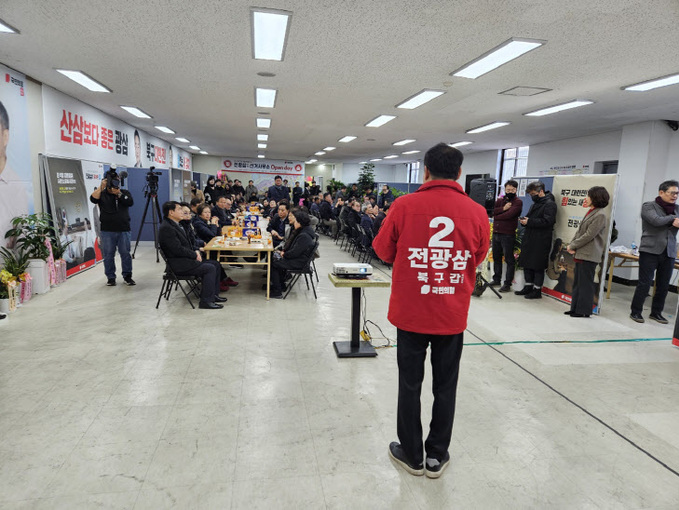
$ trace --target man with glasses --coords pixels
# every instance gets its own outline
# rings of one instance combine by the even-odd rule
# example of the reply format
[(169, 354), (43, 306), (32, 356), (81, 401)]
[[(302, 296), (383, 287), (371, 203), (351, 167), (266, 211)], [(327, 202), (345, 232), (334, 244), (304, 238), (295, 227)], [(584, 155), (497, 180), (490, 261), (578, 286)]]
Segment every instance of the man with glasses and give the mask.
[(663, 324), (669, 324), (662, 314), (677, 253), (676, 235), (679, 230), (679, 207), (676, 202), (679, 194), (679, 182), (675, 180), (669, 180), (660, 184), (658, 196), (653, 201), (645, 202), (642, 206), (641, 216), (642, 220), (642, 235), (639, 250), (639, 279), (631, 305), (631, 313), (630, 318), (636, 322), (643, 323), (644, 319), (642, 313), (644, 302), (653, 283), (655, 272), (656, 289), (653, 298), (649, 318)]

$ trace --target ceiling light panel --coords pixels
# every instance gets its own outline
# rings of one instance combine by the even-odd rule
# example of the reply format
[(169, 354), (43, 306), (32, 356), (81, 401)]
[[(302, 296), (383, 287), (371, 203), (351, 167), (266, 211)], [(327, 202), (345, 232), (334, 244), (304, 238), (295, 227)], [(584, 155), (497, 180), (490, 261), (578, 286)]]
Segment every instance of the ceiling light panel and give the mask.
[(490, 124), (471, 129), (465, 132), (471, 134), (481, 133), (487, 131), (499, 128), (510, 124), (510, 122), (498, 121), (499, 122), (494, 122)]
[(398, 146), (402, 146), (407, 144), (412, 143), (416, 141), (415, 139), (405, 139), (397, 142), (395, 142), (391, 145)]
[(337, 141), (343, 143), (348, 143), (356, 139), (358, 137), (354, 136), (348, 135), (347, 135)]
[(410, 150), (412, 151), (408, 151), (401, 153), (404, 155), (408, 155), (415, 154), (421, 152), (420, 150)]
[(122, 106), (121, 104), (121, 108), (138, 118), (152, 118), (150, 115), (144, 112), (138, 108), (133, 106)]
[(315, 153), (315, 155), (320, 156), (324, 155), (327, 153), (323, 151), (319, 151)]
[(162, 132), (169, 134), (176, 134), (173, 130), (165, 126), (155, 126), (155, 128)]
[(456, 148), (472, 144), (474, 142), (468, 141), (459, 141), (461, 142), (457, 142), (449, 144), (449, 146)]
[(0, 20), (0, 33), (17, 34), (21, 32), (2, 20)]
[(364, 125), (367, 127), (380, 127), (385, 124), (396, 118), (396, 116), (390, 115), (380, 115), (366, 124)]
[(204, 155), (208, 155), (208, 152), (203, 150), (202, 151), (201, 149), (200, 154)]
[(200, 147), (193, 145), (192, 145), (188, 148), (191, 148), (193, 150), (199, 151), (201, 150)]
[(315, 159), (311, 159), (307, 161), (304, 163), (311, 164), (315, 163), (319, 160)]
[(258, 143), (257, 147), (260, 149), (266, 149), (267, 147), (267, 143)]
[(451, 73), (452, 76), (475, 79), (545, 44), (547, 41), (528, 39), (513, 38), (508, 40), (476, 59), (466, 64), (459, 69)]
[(675, 74), (668, 76), (664, 77), (655, 79), (624, 87), (623, 86), (623, 90), (632, 91), (646, 91), (658, 88), (672, 85), (679, 84), (679, 74)]
[(272, 10), (264, 9), (251, 9), (251, 24), (252, 38), (253, 58), (260, 60), (267, 60), (282, 61), (284, 58), (286, 44), (289, 32), (292, 13), (287, 11)]
[(267, 134), (257, 134), (257, 140), (260, 141), (268, 141), (269, 135)]
[(73, 70), (56, 69), (56, 71), (89, 90), (95, 92), (110, 93), (112, 90), (81, 71)]
[(271, 125), (271, 119), (261, 118), (257, 118), (256, 121), (257, 128), (262, 129), (269, 129)]
[(407, 99), (395, 107), (405, 109), (414, 109), (444, 94), (445, 91), (438, 90), (424, 89), (413, 96)]
[(393, 159), (398, 157), (398, 155), (388, 155), (390, 156), (385, 156), (384, 159)]
[(258, 154), (258, 158), (261, 159), (265, 158), (265, 155), (263, 154)]
[(593, 104), (593, 102), (588, 100), (575, 100), (570, 102), (538, 110), (529, 113), (523, 114), (526, 116), (543, 116), (552, 114), (560, 112), (566, 110), (580, 107)]
[(177, 137), (176, 140), (183, 143), (190, 143), (190, 141), (188, 139), (180, 137)]
[(336, 147), (328, 146), (323, 149), (323, 151), (332, 151), (336, 149)]
[(377, 162), (381, 161), (381, 158), (377, 158), (375, 159), (371, 159), (370, 162)]
[(275, 106), (277, 91), (276, 89), (256, 88), (255, 91), (255, 97), (256, 107), (260, 108), (274, 108)]

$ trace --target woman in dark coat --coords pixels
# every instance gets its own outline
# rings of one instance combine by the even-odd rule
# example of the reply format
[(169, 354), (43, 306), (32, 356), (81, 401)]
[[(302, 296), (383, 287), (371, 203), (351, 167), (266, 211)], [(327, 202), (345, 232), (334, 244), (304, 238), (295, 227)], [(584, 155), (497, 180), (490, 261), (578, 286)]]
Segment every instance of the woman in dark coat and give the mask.
[(204, 190), (204, 196), (205, 200), (208, 204), (212, 204), (216, 203), (217, 198), (215, 192), (215, 178), (210, 176)]
[(573, 239), (567, 247), (568, 252), (574, 256), (575, 270), (571, 307), (565, 314), (574, 317), (589, 317), (592, 312), (596, 287), (594, 282), (597, 265), (602, 263), (607, 239), (607, 218), (604, 210), (608, 205), (610, 198), (608, 191), (604, 187), (596, 186), (589, 189), (587, 197), (584, 201), (584, 207), (589, 207), (589, 211), (581, 222)]
[(198, 238), (202, 240), (207, 244), (212, 238), (219, 235), (219, 222), (217, 217), (212, 218), (210, 207), (206, 204), (200, 204), (196, 210), (196, 214), (192, 220), (192, 223), (195, 231)]
[(317, 236), (310, 224), (310, 217), (308, 213), (300, 208), (293, 208), (288, 215), (288, 219), (291, 225), (294, 229), (285, 244), (284, 250), (280, 252), (280, 257), (273, 261), (271, 269), (271, 281), (270, 298), (279, 299), (283, 297), (282, 290), (282, 284), (285, 279), (286, 270), (293, 269), (303, 269), (315, 245)]
[(552, 241), (553, 227), (556, 221), (556, 215), (557, 207), (553, 196), (550, 191), (545, 191), (544, 183), (537, 181), (528, 184), (526, 191), (531, 197), (534, 202), (526, 216), (518, 220), (525, 228), (521, 248), (521, 253), (518, 260), (518, 265), (524, 269), (525, 285), (523, 289), (514, 294), (522, 295), (527, 299), (540, 299), (545, 270), (548, 266), (548, 262)]

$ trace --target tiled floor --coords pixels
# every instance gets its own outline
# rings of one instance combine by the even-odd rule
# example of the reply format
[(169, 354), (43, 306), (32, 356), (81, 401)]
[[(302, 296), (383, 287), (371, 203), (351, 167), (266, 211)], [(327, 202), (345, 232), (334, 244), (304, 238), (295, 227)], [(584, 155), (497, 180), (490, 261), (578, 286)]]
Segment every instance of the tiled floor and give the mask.
[[(627, 318), (632, 289), (616, 285), (599, 318), (572, 319), (562, 314), (566, 306), (548, 298), (533, 303), (509, 294), (500, 301), (489, 292), (473, 300), (460, 381), (450, 469), (438, 480), (414, 477), (396, 468), (387, 457), (387, 444), (394, 439), (397, 381), (395, 348), (380, 349), (377, 359), (336, 359), (331, 341), (348, 339), (350, 291), (333, 288), (325, 277), (333, 262), (350, 259), (323, 237), (318, 301), (301, 283), (285, 301), (263, 299), (261, 272), (234, 268), (230, 275), (241, 282), (222, 311), (192, 310), (179, 294), (154, 309), (162, 271), (149, 247), (139, 250), (134, 264), (137, 287), (105, 287), (102, 267), (97, 267), (23, 306), (0, 330), (0, 507), (4, 509), (176, 508), (235, 509), (559, 508), (679, 509), (679, 349), (670, 344), (672, 328), (653, 323), (637, 324)], [(385, 320), (389, 289), (368, 290), (367, 315), (393, 340), (396, 330)], [(510, 343), (486, 346), (484, 342), (516, 342), (660, 339), (614, 343)], [(671, 293), (665, 313), (673, 319), (678, 297)], [(431, 394), (425, 390), (423, 423), (428, 423)]]

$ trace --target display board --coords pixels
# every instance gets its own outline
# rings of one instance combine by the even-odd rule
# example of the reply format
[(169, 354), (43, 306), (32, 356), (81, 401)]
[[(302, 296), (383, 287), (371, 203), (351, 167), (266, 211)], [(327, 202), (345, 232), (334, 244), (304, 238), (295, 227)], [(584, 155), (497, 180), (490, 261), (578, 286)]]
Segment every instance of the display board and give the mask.
[(11, 221), (14, 217), (34, 213), (33, 194), (33, 182), (31, 172), (28, 123), (27, 92), (25, 86), (25, 76), (0, 64), (0, 71), (4, 78), (0, 82), (0, 161), (0, 246), (6, 246), (5, 234), (11, 227)]
[[(607, 216), (606, 237), (607, 241), (604, 256), (608, 253), (615, 204), (617, 175), (594, 174), (596, 175), (570, 175), (543, 177), (525, 177), (515, 178), (519, 183), (518, 195), (523, 201), (522, 217), (526, 215), (533, 203), (531, 199), (526, 200), (526, 187), (528, 183), (539, 180), (544, 183), (547, 190), (553, 193), (557, 206), (556, 222), (554, 226), (552, 249), (550, 253), (549, 266), (542, 291), (546, 294), (566, 303), (571, 303), (575, 266), (573, 256), (567, 252), (566, 247), (574, 237), (580, 224), (589, 210), (582, 206), (588, 190), (594, 186), (604, 186), (610, 194), (610, 202), (604, 210)], [(601, 282), (605, 280), (606, 269), (603, 262), (597, 266), (595, 280), (596, 288), (593, 313), (599, 313), (603, 298), (604, 288)]]
[(276, 175), (280, 175), (283, 179), (287, 179), (290, 189), (294, 186), (295, 180), (303, 184), (305, 172), (305, 164), (301, 161), (291, 161), (262, 159), (230, 158), (222, 158), (220, 170), (216, 176), (223, 179), (226, 174), (230, 180), (239, 179), (245, 188), (249, 180), (253, 180), (255, 185), (262, 195), (273, 183)]

